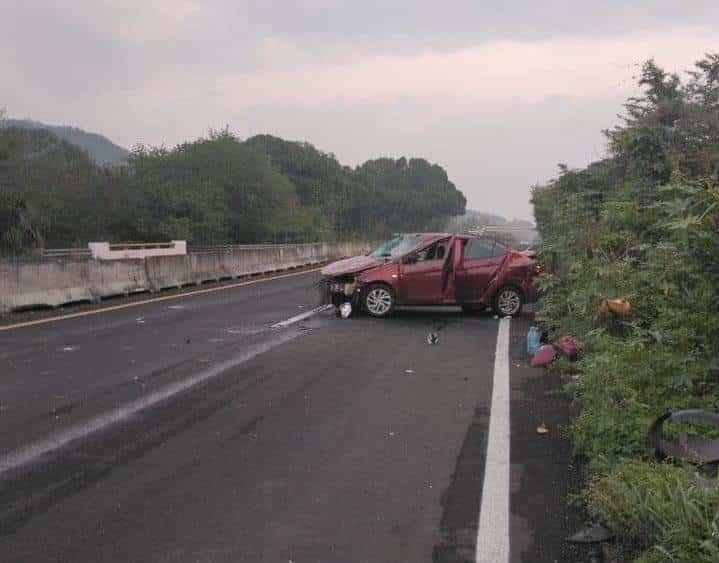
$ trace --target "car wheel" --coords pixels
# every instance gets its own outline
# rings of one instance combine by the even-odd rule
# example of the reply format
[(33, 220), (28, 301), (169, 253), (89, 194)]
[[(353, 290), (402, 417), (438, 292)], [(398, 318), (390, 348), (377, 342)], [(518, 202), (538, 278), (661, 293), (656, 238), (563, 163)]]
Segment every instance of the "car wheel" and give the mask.
[(493, 308), (496, 314), (500, 316), (512, 316), (517, 314), (521, 311), (523, 302), (523, 297), (520, 291), (514, 287), (510, 286), (506, 286), (499, 289), (494, 299)]
[(463, 314), (468, 315), (474, 315), (478, 313), (478, 309), (470, 305), (461, 305), (461, 307)]
[(393, 310), (395, 303), (394, 295), (392, 289), (383, 284), (372, 284), (367, 289), (364, 294), (363, 304), (365, 309), (371, 316), (380, 318), (388, 316)]

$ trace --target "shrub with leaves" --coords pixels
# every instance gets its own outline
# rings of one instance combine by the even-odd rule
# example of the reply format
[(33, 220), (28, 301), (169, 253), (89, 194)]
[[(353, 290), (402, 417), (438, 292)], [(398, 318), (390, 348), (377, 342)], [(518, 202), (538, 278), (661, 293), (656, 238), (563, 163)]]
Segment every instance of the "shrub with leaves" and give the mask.
[(640, 561), (647, 562), (685, 561), (690, 562), (716, 562), (719, 555), (719, 489), (705, 489), (695, 484), (691, 471), (666, 464), (651, 464), (635, 462), (627, 462), (617, 466), (612, 474), (597, 479), (592, 482), (586, 495), (590, 512), (602, 520), (613, 532), (632, 539), (640, 546), (648, 547)]
[[(661, 70), (653, 61), (646, 62), (639, 82), (645, 94), (627, 101), (623, 124), (608, 132), (610, 157), (577, 171), (562, 167), (556, 181), (533, 189), (534, 214), (544, 243), (540, 255), (551, 271), (540, 279), (543, 294), (538, 315), (555, 335), (571, 333), (584, 343), (586, 352), (568, 389), (580, 410), (571, 428), (575, 453), (586, 461), (589, 476), (603, 475), (591, 488), (589, 507), (617, 530), (643, 539), (647, 548), (645, 560), (700, 561), (715, 560), (716, 536), (711, 536), (709, 524), (702, 523), (699, 531), (684, 513), (669, 505), (676, 499), (665, 495), (668, 480), (682, 477), (687, 470), (666, 464), (648, 464), (652, 456), (646, 433), (653, 419), (670, 410), (697, 408), (719, 411), (719, 55), (706, 55), (684, 81)], [(704, 520), (716, 524), (716, 493), (693, 490), (682, 481), (687, 514), (699, 509)], [(649, 519), (644, 508), (627, 503), (620, 513), (610, 510), (609, 498), (619, 503), (631, 492), (638, 486), (645, 498), (660, 499), (650, 508), (658, 513)], [(604, 299), (625, 298), (631, 305), (631, 316), (609, 314), (600, 306)], [(647, 479), (640, 487), (637, 475)]]

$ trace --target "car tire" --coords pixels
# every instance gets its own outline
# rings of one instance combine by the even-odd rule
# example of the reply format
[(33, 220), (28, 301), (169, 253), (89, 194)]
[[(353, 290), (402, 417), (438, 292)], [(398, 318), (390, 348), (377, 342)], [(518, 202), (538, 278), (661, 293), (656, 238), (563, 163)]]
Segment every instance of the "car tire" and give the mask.
[(476, 307), (469, 305), (461, 305), (462, 313), (466, 315), (475, 315), (478, 313), (478, 309)]
[(520, 290), (513, 286), (503, 286), (496, 293), (493, 300), (493, 309), (496, 314), (501, 317), (512, 316), (517, 315), (521, 312), (524, 300), (523, 296)]
[(388, 285), (377, 283), (369, 285), (364, 292), (362, 301), (363, 309), (371, 316), (378, 318), (383, 318), (389, 316), (393, 311), (395, 304), (395, 299), (393, 290)]

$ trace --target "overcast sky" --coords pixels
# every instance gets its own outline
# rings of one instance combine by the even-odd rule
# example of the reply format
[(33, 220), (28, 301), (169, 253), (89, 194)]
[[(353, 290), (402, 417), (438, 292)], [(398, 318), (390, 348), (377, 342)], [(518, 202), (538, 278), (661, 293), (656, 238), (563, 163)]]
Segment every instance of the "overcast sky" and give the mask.
[(352, 166), (374, 156), (421, 156), (442, 165), (468, 199), (467, 207), (530, 219), (529, 185), (552, 178), (560, 161), (576, 168), (604, 155), (605, 145), (601, 130), (615, 123), (623, 101), (635, 92), (636, 65), (650, 56), (671, 72), (686, 70), (707, 51), (719, 51), (719, 2), (715, 0), (646, 0), (486, 1), (372, 0), (71, 0), (0, 0), (0, 107), (5, 106), (9, 116), (72, 125), (103, 134), (125, 147), (140, 143), (169, 146), (207, 134), (208, 128), (228, 127), (242, 138), (262, 132), (310, 142)]

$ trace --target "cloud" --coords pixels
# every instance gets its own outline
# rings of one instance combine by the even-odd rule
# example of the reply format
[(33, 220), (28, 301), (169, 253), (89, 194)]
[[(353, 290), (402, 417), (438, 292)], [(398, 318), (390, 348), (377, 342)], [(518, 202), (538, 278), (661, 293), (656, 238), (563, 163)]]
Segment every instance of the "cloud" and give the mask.
[(580, 166), (601, 156), (604, 144), (600, 129), (611, 126), (625, 99), (636, 92), (637, 64), (653, 56), (667, 70), (682, 71), (719, 43), (719, 32), (701, 23), (719, 11), (713, 2), (657, 2), (650, 13), (615, 0), (599, 3), (560, 2), (549, 10), (531, 2), (504, 4), (459, 1), (438, 5), (430, 2), (336, 2), (308, 0), (287, 3), (172, 0), (78, 0), (70, 4), (31, 2), (12, 7), (15, 22), (0, 38), (0, 105), (7, 105), (10, 115), (72, 124), (105, 134), (129, 147), (136, 142), (172, 145), (227, 125), (244, 136), (264, 131), (311, 142), (351, 165), (377, 155), (419, 155), (446, 165), (450, 176), (467, 195), (471, 206), (525, 217), (529, 215), (528, 185), (552, 176), (558, 161)]
[(74, 2), (52, 3), (47, 6), (57, 23), (83, 30), (93, 36), (129, 42), (159, 42), (174, 38), (191, 29), (201, 14), (203, 3), (197, 0), (124, 0), (120, 2), (113, 0), (72, 0)]

